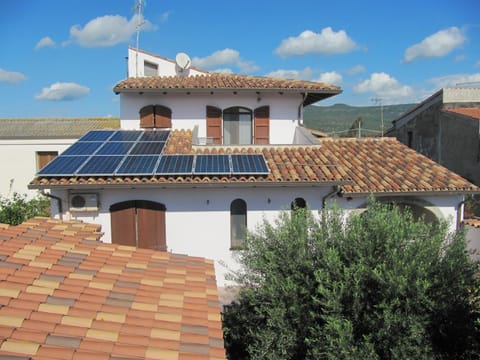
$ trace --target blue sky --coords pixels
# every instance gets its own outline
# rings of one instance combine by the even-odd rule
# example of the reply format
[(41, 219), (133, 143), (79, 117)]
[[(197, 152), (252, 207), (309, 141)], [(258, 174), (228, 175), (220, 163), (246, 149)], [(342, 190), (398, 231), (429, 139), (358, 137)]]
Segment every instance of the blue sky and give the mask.
[[(329, 1), (313, 0), (293, 1), (161, 0), (145, 0), (139, 48), (173, 59), (179, 51), (189, 54), (194, 65), (208, 70), (265, 76), (274, 76), (326, 82), (338, 85), (343, 89), (343, 93), (317, 105), (345, 104), (363, 106), (375, 105), (375, 99), (381, 99), (383, 104), (419, 102), (442, 87), (464, 84), (480, 87), (480, 3), (476, 0)], [(0, 54), (0, 118), (63, 117), (90, 117), (119, 116), (119, 97), (112, 92), (113, 85), (126, 77), (127, 46), (136, 46), (136, 28), (138, 17), (134, 10), (136, 0), (2, 0), (0, 4), (0, 41), (3, 45)]]

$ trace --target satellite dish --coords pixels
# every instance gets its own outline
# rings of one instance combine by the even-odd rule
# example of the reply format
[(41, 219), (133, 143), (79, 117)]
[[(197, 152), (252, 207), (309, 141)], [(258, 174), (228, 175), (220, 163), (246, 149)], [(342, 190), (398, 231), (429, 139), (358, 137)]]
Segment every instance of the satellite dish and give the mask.
[(185, 53), (181, 53), (183, 52), (176, 54), (176, 62), (177, 66), (181, 69), (181, 71), (189, 69), (191, 65), (191, 61), (189, 56)]

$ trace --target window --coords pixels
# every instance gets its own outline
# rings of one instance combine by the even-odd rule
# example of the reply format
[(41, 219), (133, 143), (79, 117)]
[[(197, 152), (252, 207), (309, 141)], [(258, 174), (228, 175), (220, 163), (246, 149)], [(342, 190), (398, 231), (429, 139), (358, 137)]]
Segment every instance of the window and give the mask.
[(223, 143), (227, 145), (236, 144), (252, 144), (252, 111), (246, 108), (238, 107), (233, 107), (224, 110), (223, 115)]
[(408, 139), (407, 142), (408, 147), (412, 148), (413, 142), (413, 133), (412, 131), (408, 131), (407, 134)]
[(291, 206), (291, 210), (294, 211), (298, 209), (305, 209), (307, 206), (306, 201), (302, 198), (296, 198), (292, 201)]
[(270, 144), (270, 113), (269, 106), (264, 106), (257, 108), (253, 111), (247, 108), (241, 107), (231, 107), (224, 110), (214, 106), (206, 106), (206, 125), (207, 143), (212, 144), (241, 145), (240, 144)]
[(245, 201), (241, 199), (235, 199), (231, 204), (230, 208), (231, 244), (231, 249), (236, 249), (241, 248), (245, 239), (247, 226), (247, 206)]
[(144, 63), (144, 76), (157, 76), (158, 74), (158, 65), (156, 64), (150, 63), (146, 61)]
[(167, 107), (160, 105), (149, 105), (142, 108), (139, 113), (140, 115), (140, 128), (171, 128), (172, 126), (171, 120), (172, 114), (171, 109)]
[(41, 169), (52, 160), (56, 157), (58, 156), (58, 151), (40, 151), (36, 153), (37, 167), (37, 171)]

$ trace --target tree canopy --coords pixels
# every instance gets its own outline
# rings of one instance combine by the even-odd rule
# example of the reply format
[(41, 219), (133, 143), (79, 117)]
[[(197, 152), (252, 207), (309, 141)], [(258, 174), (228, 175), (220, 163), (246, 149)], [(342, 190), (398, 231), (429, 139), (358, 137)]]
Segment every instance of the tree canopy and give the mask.
[(21, 194), (14, 192), (11, 197), (0, 197), (0, 223), (3, 223), (11, 225), (18, 225), (26, 220), (36, 216), (49, 216), (49, 211), (50, 203), (48, 198), (42, 195), (39, 195), (32, 199), (28, 199), (26, 194)]
[(473, 293), (478, 290), (477, 265), (472, 262), (466, 250), (465, 237), (462, 232), (449, 234), (446, 224), (427, 224), (421, 220), (416, 221), (409, 212), (373, 201), (364, 213), (348, 216), (338, 210), (324, 210), (320, 219), (316, 218), (307, 210), (300, 209), (283, 213), (272, 225), (266, 221), (246, 238), (244, 249), (237, 254), (242, 269), (231, 276), (241, 287), (235, 302), (225, 307), (223, 316), (226, 346), (229, 359), (469, 359), (478, 357), (480, 332), (478, 325), (479, 313), (474, 304)]

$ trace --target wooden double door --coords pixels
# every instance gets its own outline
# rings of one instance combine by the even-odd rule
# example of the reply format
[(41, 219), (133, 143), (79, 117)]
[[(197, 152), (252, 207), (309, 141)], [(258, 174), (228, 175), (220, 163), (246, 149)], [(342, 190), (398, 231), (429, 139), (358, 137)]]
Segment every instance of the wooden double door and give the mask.
[(117, 244), (157, 250), (166, 251), (166, 236), (165, 215), (166, 209), (163, 204), (145, 200), (132, 200), (115, 204), (110, 207), (112, 243)]

